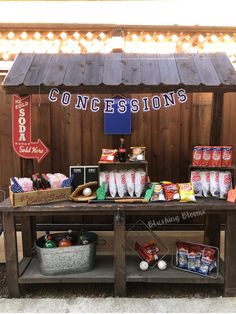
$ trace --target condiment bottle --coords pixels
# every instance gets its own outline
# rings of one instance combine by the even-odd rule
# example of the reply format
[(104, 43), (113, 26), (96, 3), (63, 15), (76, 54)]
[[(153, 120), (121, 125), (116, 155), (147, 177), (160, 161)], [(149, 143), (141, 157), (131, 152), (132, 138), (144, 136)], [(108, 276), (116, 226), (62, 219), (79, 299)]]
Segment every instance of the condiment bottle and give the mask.
[(120, 145), (118, 149), (118, 158), (120, 162), (126, 162), (126, 149), (124, 143), (124, 138), (120, 138)]

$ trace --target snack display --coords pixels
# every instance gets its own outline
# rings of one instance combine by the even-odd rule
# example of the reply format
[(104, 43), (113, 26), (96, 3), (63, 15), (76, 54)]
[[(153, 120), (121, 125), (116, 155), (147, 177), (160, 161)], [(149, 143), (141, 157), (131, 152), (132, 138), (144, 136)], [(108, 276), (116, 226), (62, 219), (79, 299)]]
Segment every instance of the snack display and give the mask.
[(131, 149), (129, 160), (132, 161), (144, 161), (145, 159), (145, 151), (146, 147), (130, 147), (130, 151)]
[(99, 181), (101, 186), (104, 181), (105, 184), (105, 192), (108, 192), (109, 182), (109, 173), (106, 171), (101, 171), (99, 175)]
[(117, 193), (117, 187), (116, 182), (115, 171), (111, 171), (110, 173), (109, 171), (109, 190), (111, 197), (115, 197)]
[(200, 244), (191, 243), (187, 242), (176, 242), (176, 259), (175, 266), (180, 269), (181, 269), (206, 276), (210, 276), (214, 277), (217, 276), (218, 267), (218, 263), (219, 253), (217, 248)]
[(231, 167), (232, 165), (232, 146), (194, 146), (192, 150), (192, 164), (193, 166), (202, 167)]
[[(232, 175), (230, 171), (192, 171), (191, 174), (191, 182), (193, 186), (195, 192), (195, 196), (213, 197), (225, 199), (227, 196), (228, 191), (232, 188)], [(200, 181), (199, 178), (199, 174), (200, 176)]]

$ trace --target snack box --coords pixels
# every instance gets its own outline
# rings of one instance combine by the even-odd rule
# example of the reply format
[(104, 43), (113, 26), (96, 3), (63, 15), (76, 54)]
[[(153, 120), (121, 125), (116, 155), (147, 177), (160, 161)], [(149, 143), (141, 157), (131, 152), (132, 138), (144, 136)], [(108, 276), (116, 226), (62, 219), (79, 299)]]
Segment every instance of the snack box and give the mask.
[(71, 187), (67, 187), (63, 188), (53, 189), (40, 190), (28, 192), (13, 193), (9, 187), (9, 196), (13, 207), (18, 207), (30, 205), (43, 204), (47, 203), (63, 201), (68, 200), (71, 194)]

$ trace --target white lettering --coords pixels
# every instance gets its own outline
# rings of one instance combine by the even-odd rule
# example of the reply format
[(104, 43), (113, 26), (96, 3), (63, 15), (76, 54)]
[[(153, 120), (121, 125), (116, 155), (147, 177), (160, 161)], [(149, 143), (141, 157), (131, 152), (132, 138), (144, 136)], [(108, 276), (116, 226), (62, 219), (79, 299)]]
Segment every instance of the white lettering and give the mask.
[(118, 112), (121, 113), (125, 113), (127, 110), (127, 104), (125, 99), (120, 99), (118, 102)]
[(113, 106), (114, 104), (114, 100), (112, 99), (104, 99), (104, 113), (114, 113), (114, 109)]
[(97, 98), (95, 97), (91, 99), (91, 111), (94, 112), (98, 112), (99, 110), (99, 106), (95, 106), (98, 104), (100, 104), (100, 100)]
[(78, 109), (86, 110), (87, 108), (87, 106), (89, 98), (88, 96), (77, 95), (77, 103), (75, 104), (75, 108)]
[(49, 101), (54, 102), (56, 102), (58, 99), (59, 98), (55, 95), (54, 94), (60, 95), (59, 94), (59, 90), (56, 88), (52, 88), (49, 93), (49, 96), (48, 97)]
[(164, 100), (164, 107), (167, 107), (165, 108), (172, 106), (176, 105), (175, 104), (174, 92), (172, 91), (173, 92), (163, 93), (162, 96)]
[(68, 106), (70, 104), (71, 98), (72, 97), (71, 93), (67, 92), (63, 92), (61, 99), (61, 104), (64, 106)]

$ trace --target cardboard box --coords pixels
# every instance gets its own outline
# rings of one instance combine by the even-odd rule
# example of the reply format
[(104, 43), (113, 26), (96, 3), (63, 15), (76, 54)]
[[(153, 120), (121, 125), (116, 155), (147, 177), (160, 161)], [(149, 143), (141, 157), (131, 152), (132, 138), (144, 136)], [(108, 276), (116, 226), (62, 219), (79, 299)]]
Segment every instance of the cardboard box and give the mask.
[(34, 191), (28, 192), (18, 193), (14, 193), (10, 190), (9, 189), (9, 194), (11, 202), (13, 207), (18, 207), (30, 205), (43, 204), (54, 202), (69, 200), (69, 199), (71, 192), (71, 187), (67, 188), (65, 188), (51, 189)]

